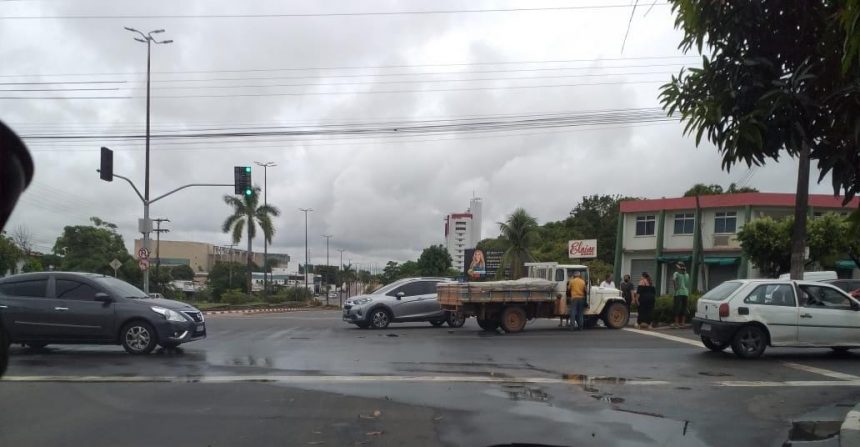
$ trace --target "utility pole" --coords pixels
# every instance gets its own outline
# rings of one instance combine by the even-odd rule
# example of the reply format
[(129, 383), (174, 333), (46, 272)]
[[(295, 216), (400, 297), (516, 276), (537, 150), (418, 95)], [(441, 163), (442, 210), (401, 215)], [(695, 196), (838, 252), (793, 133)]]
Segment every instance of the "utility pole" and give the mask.
[(156, 222), (157, 228), (153, 231), (155, 231), (157, 236), (156, 251), (156, 275), (160, 280), (160, 234), (164, 232), (165, 233), (171, 231), (168, 229), (161, 229), (161, 222), (170, 222), (170, 220), (166, 218), (157, 218), (152, 221)]
[(228, 289), (232, 289), (232, 277), (233, 255), (233, 248), (239, 244), (233, 243), (231, 243), (230, 246), (229, 257), (229, 261), (228, 265), (229, 265), (228, 287)]
[[(264, 261), (263, 265), (264, 281), (264, 296), (266, 296), (268, 292), (268, 274), (271, 267), (268, 265), (267, 248), (269, 241), (264, 233)], [(277, 164), (273, 162), (266, 162), (264, 163), (255, 161), (254, 163), (264, 168), (264, 186), (263, 190), (264, 194), (264, 206), (267, 206), (267, 168), (277, 166)]]
[(308, 213), (314, 210), (310, 208), (306, 208), (304, 209), (298, 209), (302, 212), (304, 212), (305, 216), (305, 262), (304, 272), (305, 286), (306, 290), (308, 290), (308, 264), (309, 260), (308, 241)]
[[(322, 237), (326, 239), (326, 266), (323, 285), (326, 286), (328, 285), (328, 277), (330, 273), (329, 268), (329, 245), (330, 239), (334, 236), (330, 235), (322, 235)], [(328, 303), (328, 290), (325, 286), (324, 288), (326, 291), (326, 303)]]
[[(134, 40), (147, 44), (147, 75), (146, 98), (146, 125), (145, 148), (145, 172), (144, 195), (143, 199), (144, 203), (143, 231), (143, 248), (149, 250), (150, 241), (151, 223), (149, 219), (150, 189), (150, 99), (151, 51), (151, 43), (162, 44), (168, 44), (174, 42), (170, 40), (159, 41), (152, 37), (152, 34), (164, 33), (164, 29), (153, 30), (146, 34), (133, 28), (125, 27), (125, 29), (131, 32), (137, 33), (140, 37), (135, 37)], [(143, 271), (143, 281), (144, 291), (148, 296), (149, 290), (149, 270), (148, 268)]]
[[(343, 270), (343, 255), (344, 249), (337, 249), (340, 253), (340, 266), (338, 270), (339, 272)], [(339, 295), (341, 308), (343, 305), (343, 288), (341, 287)]]

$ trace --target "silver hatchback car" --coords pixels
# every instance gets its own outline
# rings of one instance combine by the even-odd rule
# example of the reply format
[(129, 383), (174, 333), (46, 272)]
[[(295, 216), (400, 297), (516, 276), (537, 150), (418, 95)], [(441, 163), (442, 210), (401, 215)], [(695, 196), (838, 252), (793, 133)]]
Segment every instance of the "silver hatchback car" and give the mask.
[(466, 319), (461, 315), (454, 315), (442, 310), (437, 298), (436, 285), (451, 280), (444, 278), (423, 277), (402, 279), (381, 287), (370, 294), (355, 296), (346, 300), (343, 307), (343, 320), (356, 325), (361, 328), (366, 328), (370, 327), (380, 329), (387, 327), (391, 322), (411, 322), (428, 321), (434, 326), (440, 326), (447, 322), (452, 327), (462, 327)]

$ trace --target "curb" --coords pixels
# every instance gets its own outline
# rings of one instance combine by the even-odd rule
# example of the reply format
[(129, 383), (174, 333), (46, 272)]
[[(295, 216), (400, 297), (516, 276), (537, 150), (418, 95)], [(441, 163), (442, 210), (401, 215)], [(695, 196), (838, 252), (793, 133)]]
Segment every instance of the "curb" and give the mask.
[(324, 308), (300, 308), (278, 307), (273, 308), (250, 309), (232, 310), (208, 311), (202, 311), (203, 314), (207, 316), (212, 315), (237, 314), (269, 313), (299, 312), (302, 311), (329, 310)]
[(840, 446), (860, 446), (860, 404), (857, 404), (852, 410), (847, 413), (840, 430), (839, 438)]

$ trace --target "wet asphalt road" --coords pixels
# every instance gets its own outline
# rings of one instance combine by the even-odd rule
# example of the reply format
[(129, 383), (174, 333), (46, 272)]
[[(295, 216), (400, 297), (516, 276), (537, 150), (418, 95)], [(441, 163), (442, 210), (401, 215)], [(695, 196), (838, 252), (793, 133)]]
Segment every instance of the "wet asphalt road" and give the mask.
[(209, 338), (172, 352), (159, 352), (146, 357), (130, 357), (118, 346), (53, 346), (39, 352), (14, 347), (7, 378), (0, 382), (0, 445), (7, 446), (150, 446), (451, 445), (474, 446), (520, 443), (553, 445), (778, 446), (787, 440), (793, 421), (839, 421), (860, 397), (860, 353), (839, 356), (824, 350), (769, 349), (762, 360), (741, 361), (729, 353), (712, 353), (697, 345), (689, 330), (655, 331), (664, 337), (634, 331), (598, 329), (573, 334), (555, 328), (556, 322), (544, 320), (530, 324), (523, 334), (504, 335), (481, 332), (472, 319), (461, 329), (434, 328), (427, 324), (394, 325), (383, 331), (361, 330), (341, 322), (336, 310), (245, 316), (217, 316), (207, 319)]

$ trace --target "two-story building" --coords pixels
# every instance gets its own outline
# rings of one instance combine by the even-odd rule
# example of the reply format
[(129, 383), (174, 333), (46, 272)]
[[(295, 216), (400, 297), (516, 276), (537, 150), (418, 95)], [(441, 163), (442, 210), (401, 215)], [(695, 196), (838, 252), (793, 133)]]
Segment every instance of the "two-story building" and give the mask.
[[(794, 215), (795, 194), (773, 193), (740, 193), (730, 194), (625, 201), (621, 202), (615, 257), (615, 275), (618, 279), (624, 274), (631, 274), (635, 281), (645, 271), (650, 273), (659, 293), (669, 293), (671, 278), (677, 262), (683, 261), (691, 273), (698, 269), (698, 276), (694, 281), (699, 291), (708, 290), (728, 279), (759, 277), (759, 273), (742, 254), (737, 234), (744, 224), (758, 218), (767, 216), (777, 219)], [(831, 211), (846, 215), (858, 206), (859, 199), (855, 198), (846, 207), (842, 207), (842, 198), (829, 195), (809, 195), (809, 211), (811, 218)], [(860, 276), (851, 260), (837, 262), (839, 277)]]

